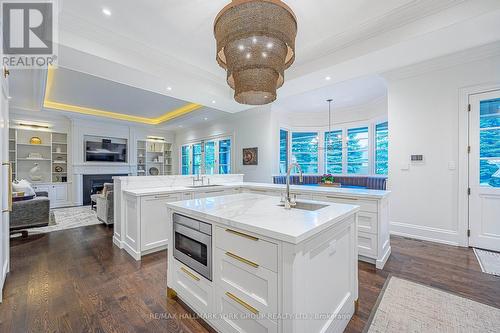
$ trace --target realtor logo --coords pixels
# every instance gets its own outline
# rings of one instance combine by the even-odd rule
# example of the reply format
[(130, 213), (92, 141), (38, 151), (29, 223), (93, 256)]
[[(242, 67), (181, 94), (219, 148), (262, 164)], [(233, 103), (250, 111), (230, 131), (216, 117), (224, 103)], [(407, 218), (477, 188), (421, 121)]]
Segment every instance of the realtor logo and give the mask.
[(54, 5), (53, 1), (26, 2), (12, 1), (2, 1), (2, 10), (3, 50), (3, 65), (12, 68), (21, 68), (46, 67), (54, 64), (55, 58), (54, 50), (55, 46), (54, 29), (55, 17)]

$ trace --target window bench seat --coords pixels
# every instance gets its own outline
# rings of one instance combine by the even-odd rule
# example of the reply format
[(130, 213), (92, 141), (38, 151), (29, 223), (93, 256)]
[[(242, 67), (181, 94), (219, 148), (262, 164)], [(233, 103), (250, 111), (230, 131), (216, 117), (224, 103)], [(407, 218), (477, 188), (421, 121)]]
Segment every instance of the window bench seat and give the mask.
[[(386, 176), (334, 176), (335, 182), (341, 183), (341, 186), (344, 187), (364, 188), (378, 190), (386, 190), (386, 186), (387, 178)], [(290, 184), (297, 185), (318, 185), (321, 181), (322, 175), (304, 175), (302, 184), (299, 180), (299, 175), (290, 175)], [(273, 183), (278, 184), (286, 184), (286, 176), (282, 175), (277, 176), (273, 176)]]

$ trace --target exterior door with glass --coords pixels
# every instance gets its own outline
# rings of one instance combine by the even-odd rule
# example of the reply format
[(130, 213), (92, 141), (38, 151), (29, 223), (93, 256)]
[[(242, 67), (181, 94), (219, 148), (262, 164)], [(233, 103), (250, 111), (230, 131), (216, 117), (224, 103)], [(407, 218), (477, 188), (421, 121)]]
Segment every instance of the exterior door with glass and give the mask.
[(469, 143), (470, 147), (469, 160), (469, 224), (470, 234), (469, 245), (475, 247), (496, 251), (500, 251), (500, 91), (495, 91), (469, 96), (470, 105), (469, 120)]

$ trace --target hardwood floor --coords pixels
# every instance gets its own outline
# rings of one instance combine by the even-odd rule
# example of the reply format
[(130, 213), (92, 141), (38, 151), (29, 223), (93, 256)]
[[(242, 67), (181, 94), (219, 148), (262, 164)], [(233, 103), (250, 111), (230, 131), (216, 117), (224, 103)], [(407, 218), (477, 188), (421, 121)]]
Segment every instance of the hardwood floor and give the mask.
[[(140, 262), (135, 261), (126, 253), (111, 245), (112, 229), (101, 225), (97, 225), (33, 236), (25, 240), (17, 239), (11, 241), (11, 271), (7, 279), (4, 292), (4, 301), (0, 306), (0, 332), (194, 332), (207, 332), (206, 328), (178, 303), (165, 297), (166, 281), (166, 252), (158, 253), (147, 256)], [(359, 262), (359, 310), (348, 326), (347, 332), (361, 332), (368, 318), (383, 285), (389, 274), (436, 287), (493, 306), (500, 308), (500, 278), (482, 273), (472, 250), (397, 237), (391, 237), (393, 253), (383, 270), (376, 270), (373, 265)]]

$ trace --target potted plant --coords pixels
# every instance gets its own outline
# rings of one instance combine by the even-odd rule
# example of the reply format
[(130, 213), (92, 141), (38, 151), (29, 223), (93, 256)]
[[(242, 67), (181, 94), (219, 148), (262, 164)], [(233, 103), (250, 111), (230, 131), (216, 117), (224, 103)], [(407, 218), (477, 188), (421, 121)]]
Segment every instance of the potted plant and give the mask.
[(320, 186), (341, 187), (340, 186), (342, 185), (340, 183), (336, 183), (335, 180), (334, 176), (330, 174), (324, 174), (322, 178), (321, 179)]

